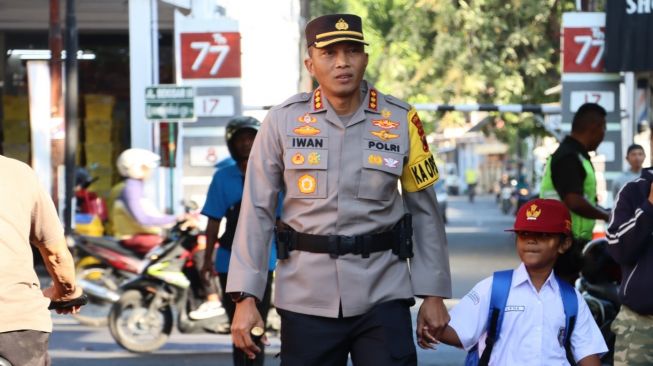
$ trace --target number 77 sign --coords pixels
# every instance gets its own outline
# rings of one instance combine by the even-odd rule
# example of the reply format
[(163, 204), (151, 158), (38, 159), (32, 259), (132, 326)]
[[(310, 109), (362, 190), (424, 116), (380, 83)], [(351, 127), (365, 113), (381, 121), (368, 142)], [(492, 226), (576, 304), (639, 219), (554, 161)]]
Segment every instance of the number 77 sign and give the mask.
[(240, 47), (240, 33), (236, 32), (206, 32), (202, 33), (180, 33), (181, 75), (182, 79), (206, 79), (237, 78), (241, 78)]

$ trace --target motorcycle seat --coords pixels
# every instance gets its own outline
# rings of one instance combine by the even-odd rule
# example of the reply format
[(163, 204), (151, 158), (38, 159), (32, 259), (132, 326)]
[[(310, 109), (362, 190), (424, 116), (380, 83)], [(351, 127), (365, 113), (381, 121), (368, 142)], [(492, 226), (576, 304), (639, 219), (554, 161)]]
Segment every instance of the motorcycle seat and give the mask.
[(99, 246), (118, 252), (124, 255), (138, 258), (142, 258), (145, 256), (122, 246), (118, 240), (113, 237), (107, 236), (102, 237), (79, 235), (83, 240), (93, 244)]
[(606, 282), (595, 284), (590, 283), (586, 280), (583, 285), (584, 285), (588, 293), (595, 297), (607, 300), (614, 304), (620, 304), (618, 293), (618, 287), (615, 283)]

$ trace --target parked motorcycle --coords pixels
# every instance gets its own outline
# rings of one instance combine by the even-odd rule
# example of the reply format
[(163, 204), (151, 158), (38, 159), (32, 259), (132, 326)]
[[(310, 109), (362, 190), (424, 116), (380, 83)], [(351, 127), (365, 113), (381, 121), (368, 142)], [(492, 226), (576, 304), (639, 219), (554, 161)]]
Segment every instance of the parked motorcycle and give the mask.
[(576, 282), (576, 287), (585, 300), (608, 346), (609, 351), (601, 357), (601, 361), (605, 364), (612, 365), (614, 353), (615, 335), (610, 328), (620, 309), (620, 302), (618, 294), (619, 285), (621, 281), (621, 273), (619, 265), (613, 260), (607, 252), (608, 241), (604, 237), (590, 241), (583, 249), (582, 254), (584, 264), (580, 277)]
[(180, 333), (195, 333), (199, 332), (216, 333), (229, 333), (227, 314), (202, 320), (191, 320), (188, 315), (195, 305), (203, 301), (201, 296), (191, 289), (199, 288), (190, 284), (200, 280), (199, 275), (193, 266), (187, 266), (190, 255), (188, 249), (196, 240), (197, 232), (191, 231), (173, 230), (171, 239), (151, 253), (147, 263), (139, 276), (123, 284), (119, 290), (121, 296), (112, 306), (108, 318), (110, 332), (115, 341), (122, 347), (132, 352), (145, 353), (154, 351), (166, 343), (174, 325), (174, 314), (178, 314), (176, 324)]

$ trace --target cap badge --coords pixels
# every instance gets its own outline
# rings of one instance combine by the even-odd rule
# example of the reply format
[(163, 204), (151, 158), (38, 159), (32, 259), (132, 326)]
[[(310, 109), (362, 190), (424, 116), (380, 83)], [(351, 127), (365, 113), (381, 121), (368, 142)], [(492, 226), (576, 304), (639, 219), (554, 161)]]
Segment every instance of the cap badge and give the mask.
[(292, 163), (296, 165), (301, 165), (303, 164), (305, 160), (304, 156), (300, 153), (297, 153), (292, 156)]
[(300, 192), (304, 194), (310, 194), (315, 192), (316, 188), (316, 180), (313, 176), (306, 174), (299, 178), (297, 182), (298, 186)]
[(307, 124), (316, 123), (318, 119), (312, 116), (308, 113), (305, 113), (305, 114), (297, 118), (297, 120), (298, 122)]
[(335, 25), (335, 27), (337, 30), (344, 31), (350, 28), (348, 24), (344, 19), (340, 18)]
[(541, 213), (541, 211), (536, 204), (532, 204), (528, 210), (526, 212), (527, 220), (537, 220)]

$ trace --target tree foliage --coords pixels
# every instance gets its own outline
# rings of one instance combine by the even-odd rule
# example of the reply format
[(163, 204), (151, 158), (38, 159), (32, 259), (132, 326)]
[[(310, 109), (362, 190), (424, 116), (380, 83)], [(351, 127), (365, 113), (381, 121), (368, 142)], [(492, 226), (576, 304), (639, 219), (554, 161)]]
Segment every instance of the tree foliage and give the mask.
[[(560, 31), (562, 12), (572, 10), (575, 1), (566, 0), (366, 0), (325, 0), (311, 2), (313, 16), (335, 11), (352, 12), (363, 16), (365, 35), (370, 43), (370, 61), (367, 76), (378, 88), (414, 103), (495, 103), (536, 104), (559, 101), (559, 95), (546, 96), (544, 91), (560, 83)], [(528, 115), (503, 114), (499, 116), (505, 123), (506, 132), (499, 133), (507, 138), (525, 134), (514, 125), (537, 127), (537, 123)], [(450, 112), (436, 117), (444, 125), (460, 123), (464, 116)], [(426, 120), (435, 120), (436, 116), (425, 116)]]

